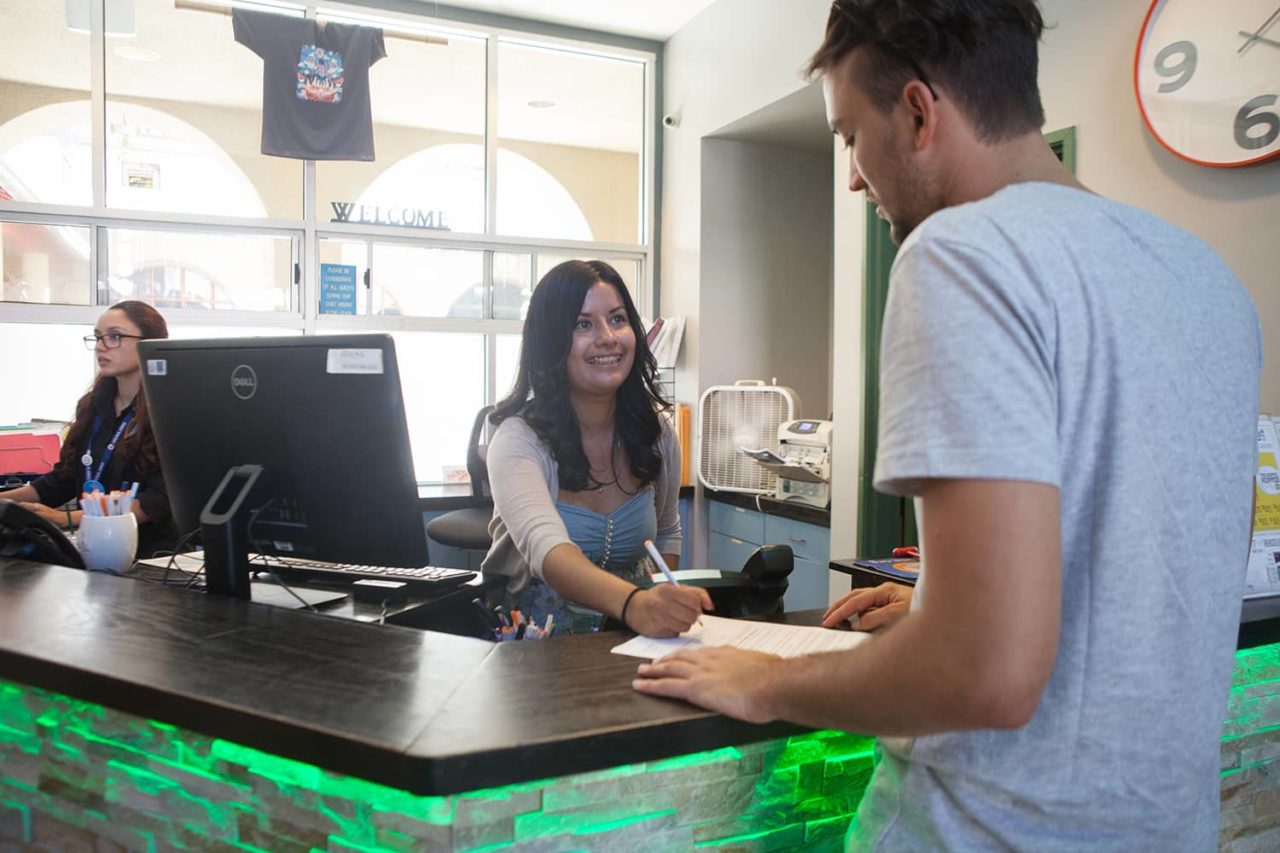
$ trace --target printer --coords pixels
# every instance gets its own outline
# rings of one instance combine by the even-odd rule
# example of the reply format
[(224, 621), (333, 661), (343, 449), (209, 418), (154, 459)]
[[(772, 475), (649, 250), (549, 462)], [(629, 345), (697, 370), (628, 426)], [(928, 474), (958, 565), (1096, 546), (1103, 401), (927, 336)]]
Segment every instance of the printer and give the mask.
[(777, 431), (779, 451), (740, 449), (776, 476), (774, 498), (826, 509), (830, 500), (831, 455), (833, 422), (826, 420), (799, 419), (782, 422)]

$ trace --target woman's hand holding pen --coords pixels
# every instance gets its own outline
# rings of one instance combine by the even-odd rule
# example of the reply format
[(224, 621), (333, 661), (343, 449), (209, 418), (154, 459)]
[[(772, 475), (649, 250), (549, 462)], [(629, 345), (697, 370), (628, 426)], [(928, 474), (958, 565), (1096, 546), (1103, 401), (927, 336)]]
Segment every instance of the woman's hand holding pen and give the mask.
[(876, 587), (855, 589), (847, 593), (829, 607), (822, 621), (823, 627), (833, 627), (846, 620), (850, 620), (856, 630), (871, 631), (893, 624), (908, 612), (913, 592), (911, 587), (894, 583), (883, 583)]
[(660, 583), (635, 593), (626, 609), (625, 620), (626, 626), (644, 636), (657, 638), (677, 636), (692, 627), (702, 612), (712, 610), (711, 598), (705, 589), (690, 586)]

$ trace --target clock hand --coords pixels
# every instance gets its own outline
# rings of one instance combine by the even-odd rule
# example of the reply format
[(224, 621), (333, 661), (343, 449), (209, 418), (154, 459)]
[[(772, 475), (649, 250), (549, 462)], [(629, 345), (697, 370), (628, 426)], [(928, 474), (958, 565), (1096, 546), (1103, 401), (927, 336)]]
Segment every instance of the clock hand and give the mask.
[(1238, 31), (1240, 35), (1245, 37), (1249, 40), (1246, 45), (1255, 41), (1280, 48), (1280, 41), (1270, 39), (1260, 36), (1255, 33), (1250, 33), (1246, 31)]
[(1238, 49), (1237, 53), (1242, 54), (1254, 41), (1263, 40), (1260, 35), (1265, 32), (1280, 16), (1280, 7), (1254, 32), (1252, 33), (1241, 33), (1248, 36), (1245, 43)]

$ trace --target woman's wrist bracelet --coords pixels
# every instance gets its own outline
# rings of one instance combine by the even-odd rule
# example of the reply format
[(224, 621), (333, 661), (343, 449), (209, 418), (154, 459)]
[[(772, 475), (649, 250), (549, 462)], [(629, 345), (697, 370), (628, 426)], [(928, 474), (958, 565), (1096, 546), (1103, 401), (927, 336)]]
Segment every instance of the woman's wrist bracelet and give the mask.
[(624, 626), (629, 627), (626, 620), (626, 615), (628, 607), (635, 595), (641, 591), (641, 587), (634, 587), (626, 598), (620, 612), (619, 620)]

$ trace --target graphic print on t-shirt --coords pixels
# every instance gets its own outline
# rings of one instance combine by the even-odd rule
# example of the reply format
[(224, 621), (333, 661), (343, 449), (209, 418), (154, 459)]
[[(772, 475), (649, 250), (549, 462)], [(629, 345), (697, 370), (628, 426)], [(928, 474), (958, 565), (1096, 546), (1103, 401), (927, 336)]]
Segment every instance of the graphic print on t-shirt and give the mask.
[(326, 103), (341, 103), (344, 80), (343, 58), (339, 52), (325, 49), (312, 45), (304, 44), (301, 49), (297, 70), (296, 96), (299, 100)]

